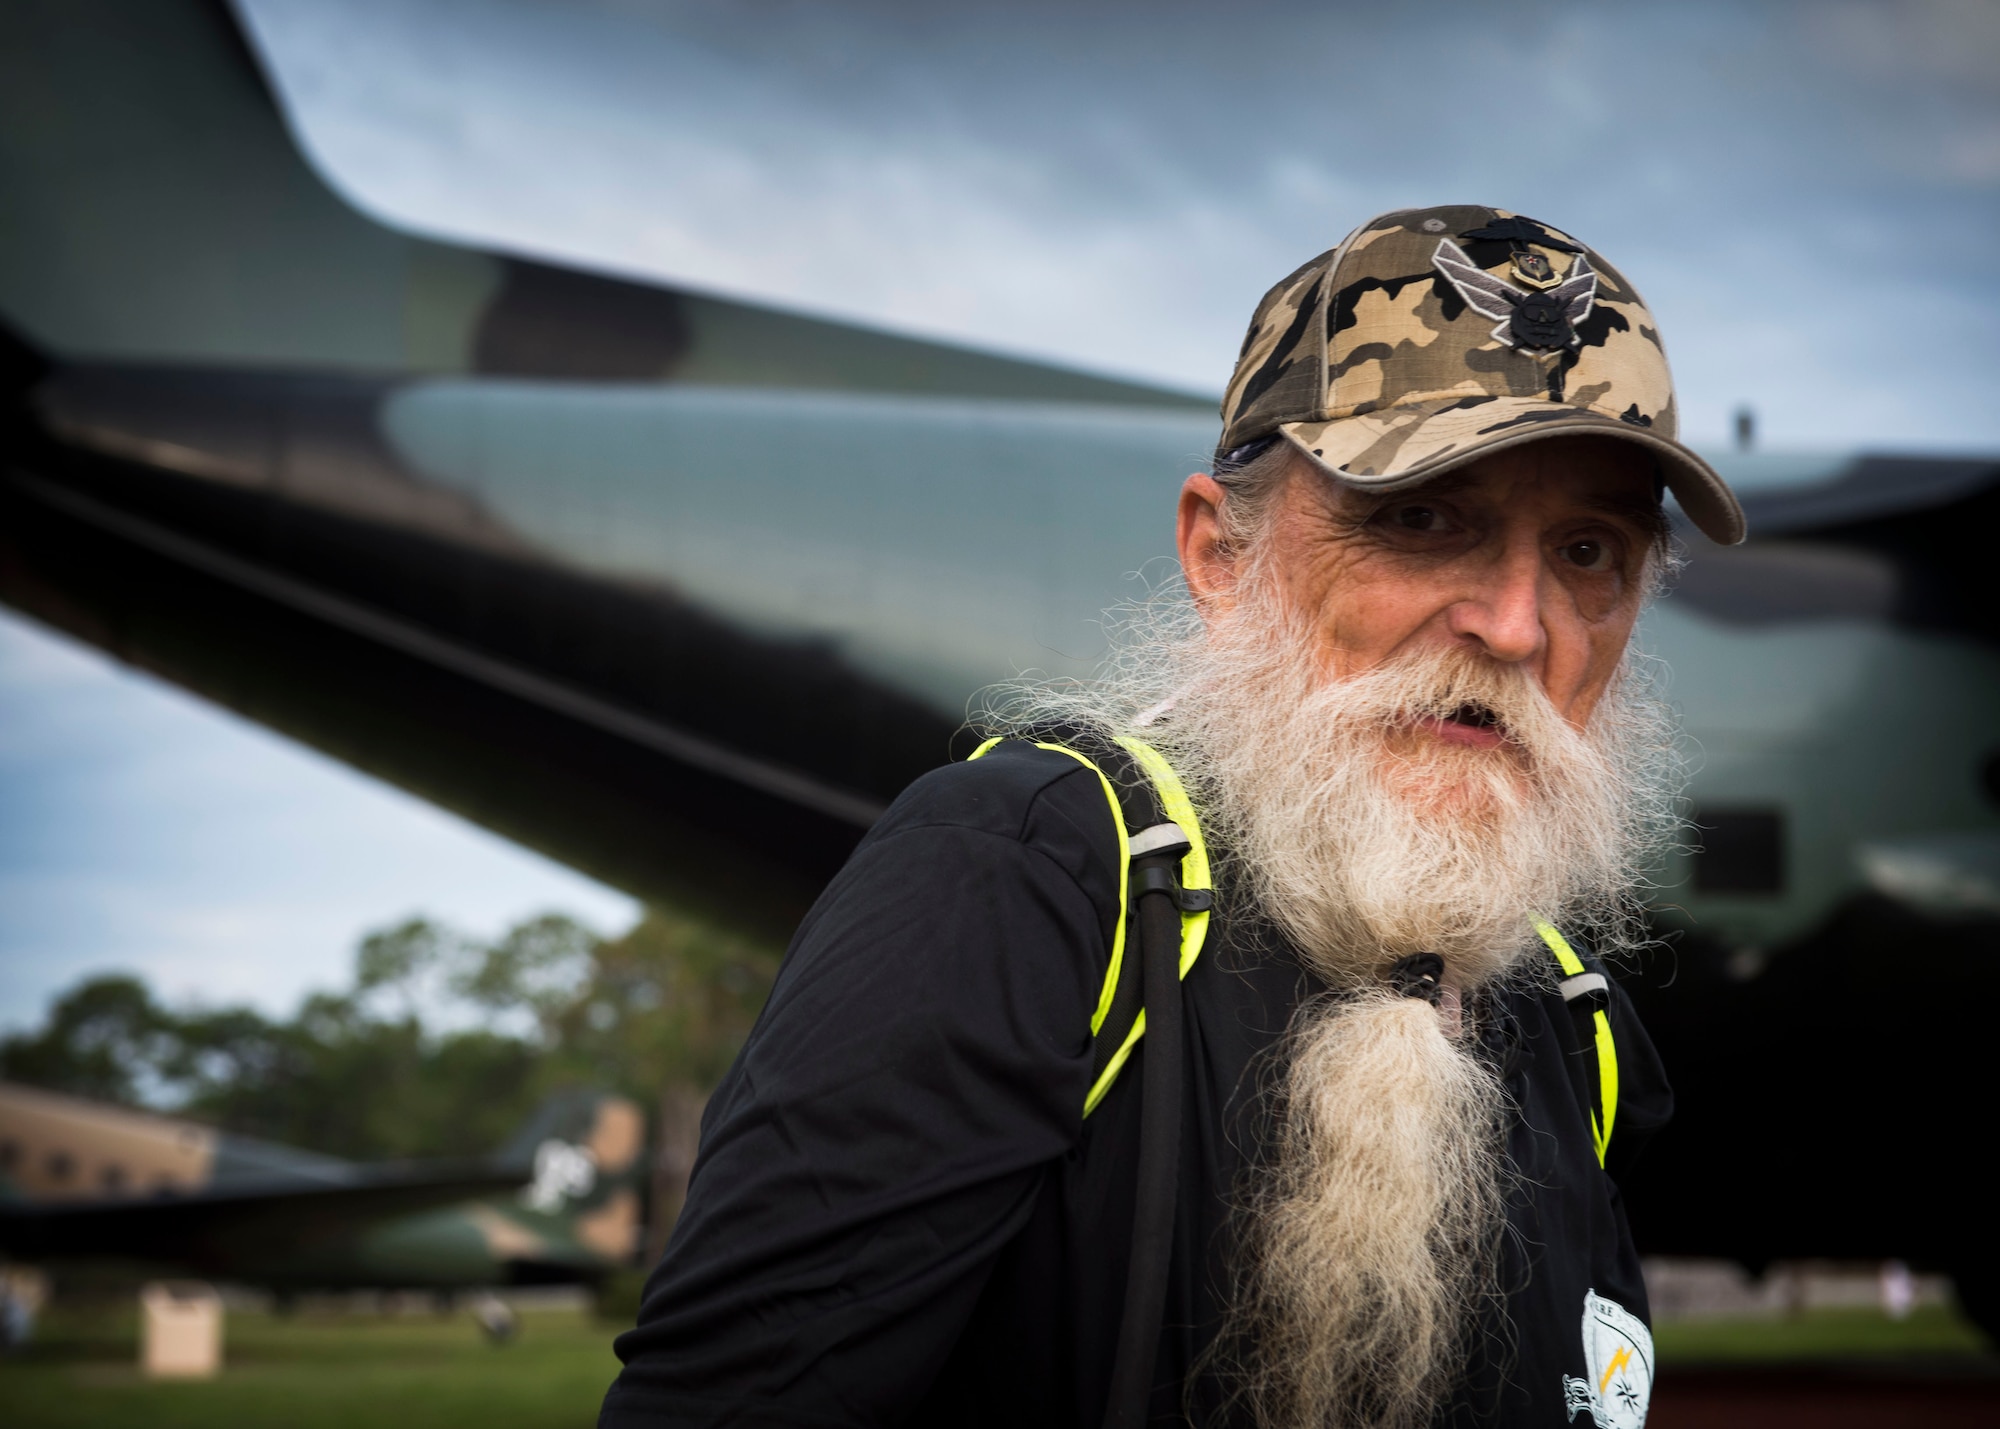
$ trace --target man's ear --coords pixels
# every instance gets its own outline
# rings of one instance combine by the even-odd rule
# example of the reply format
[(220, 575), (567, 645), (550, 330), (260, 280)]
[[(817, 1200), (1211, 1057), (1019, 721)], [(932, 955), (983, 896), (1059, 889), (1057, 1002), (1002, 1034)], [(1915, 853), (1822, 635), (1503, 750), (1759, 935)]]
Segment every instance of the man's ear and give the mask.
[(1177, 546), (1184, 578), (1199, 611), (1227, 609), (1233, 603), (1236, 580), (1235, 554), (1224, 536), (1221, 509), (1227, 493), (1211, 475), (1196, 473), (1186, 478), (1179, 500), (1177, 519)]

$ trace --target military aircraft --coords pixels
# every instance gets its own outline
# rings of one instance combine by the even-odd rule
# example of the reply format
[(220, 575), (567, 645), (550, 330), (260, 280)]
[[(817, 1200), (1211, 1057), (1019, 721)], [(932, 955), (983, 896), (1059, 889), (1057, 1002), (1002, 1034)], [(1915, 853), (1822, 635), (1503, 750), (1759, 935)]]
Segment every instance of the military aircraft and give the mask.
[(0, 1082), (0, 1257), (39, 1266), (86, 1265), (205, 1277), (269, 1289), (280, 1294), (361, 1288), (452, 1292), (525, 1285), (594, 1283), (630, 1262), (638, 1247), (643, 1118), (628, 1099), (581, 1091), (557, 1095), (491, 1157), (444, 1163), (358, 1163), (217, 1131), (205, 1125)]
[[(399, 233), (347, 206), (303, 161), (257, 60), (225, 6), (78, 0), (14, 14), (0, 79), (17, 119), (0, 132), (0, 179), (20, 220), (0, 228), (4, 479), (0, 479), (0, 600), (630, 892), (782, 935), (900, 787), (953, 754), (969, 698), (1017, 671), (1087, 674), (1107, 646), (1100, 613), (1170, 577), (1172, 494), (1216, 438), (1211, 400)], [(1750, 510), (1752, 543), (1723, 552), (1690, 535), (1686, 572), (1645, 626), (1701, 761), (1691, 789), (1702, 841), (1661, 871), (1654, 903), (1679, 940), (1632, 979), (1679, 1084), (1683, 1112), (1629, 1193), (1642, 1246), (1683, 1255), (1892, 1257), (1953, 1271), (1972, 1311), (2000, 1330), (2000, 1239), (1969, 1176), (1929, 1173), (1963, 1138), (1954, 1089), (1980, 1085), (1989, 1059), (1950, 1019), (2000, 983), (2000, 634), (1979, 553), (2000, 512), (2000, 458), (1714, 453)]]

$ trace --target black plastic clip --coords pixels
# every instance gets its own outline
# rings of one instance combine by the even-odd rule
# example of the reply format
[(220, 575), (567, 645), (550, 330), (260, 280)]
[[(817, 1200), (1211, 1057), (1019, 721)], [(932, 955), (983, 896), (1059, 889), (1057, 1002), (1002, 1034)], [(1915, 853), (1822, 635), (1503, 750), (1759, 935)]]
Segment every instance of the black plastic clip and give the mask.
[(1439, 1004), (1443, 989), (1441, 978), (1445, 966), (1443, 956), (1430, 952), (1422, 952), (1403, 957), (1392, 966), (1388, 975), (1388, 981), (1395, 990), (1404, 996), (1420, 998), (1435, 1007)]
[(1148, 893), (1165, 892), (1183, 913), (1210, 911), (1213, 907), (1213, 896), (1211, 890), (1182, 888), (1169, 867), (1155, 866), (1141, 866), (1135, 872), (1133, 880), (1134, 900)]

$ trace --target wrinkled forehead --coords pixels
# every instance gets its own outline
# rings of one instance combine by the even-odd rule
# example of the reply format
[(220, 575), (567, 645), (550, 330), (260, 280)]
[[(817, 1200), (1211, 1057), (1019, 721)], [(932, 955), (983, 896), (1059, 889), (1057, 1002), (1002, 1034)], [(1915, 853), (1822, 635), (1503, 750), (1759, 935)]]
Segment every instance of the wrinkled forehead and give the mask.
[(1402, 500), (1455, 499), (1555, 513), (1569, 507), (1625, 516), (1650, 529), (1664, 522), (1664, 482), (1657, 461), (1645, 450), (1623, 443), (1588, 437), (1557, 438), (1506, 450), (1409, 484), (1374, 484), (1336, 478), (1301, 460), (1295, 469), (1324, 483), (1345, 501), (1373, 505)]

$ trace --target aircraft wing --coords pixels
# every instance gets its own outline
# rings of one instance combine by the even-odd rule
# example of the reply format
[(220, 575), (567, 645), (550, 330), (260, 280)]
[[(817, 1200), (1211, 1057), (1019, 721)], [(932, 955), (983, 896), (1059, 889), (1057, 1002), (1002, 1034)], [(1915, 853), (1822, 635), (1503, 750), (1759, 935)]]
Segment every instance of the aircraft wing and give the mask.
[[(949, 755), (970, 692), (1015, 668), (1086, 673), (1102, 644), (1099, 612), (1134, 593), (1121, 576), (1169, 553), (1174, 490), (1217, 427), (1211, 399), (402, 234), (349, 207), (307, 166), (227, 8), (192, 0), (84, 0), (39, 11), (24, 44), (0, 51), (0, 90), (51, 97), (30, 123), (0, 132), (0, 191), (35, 218), (0, 251), (0, 600), (641, 898), (694, 907), (781, 941), (890, 798)], [(1017, 552), (1046, 551), (1048, 570), (1023, 569)]]
[(1834, 530), (1849, 530), (1873, 523), (1945, 511), (1976, 502), (2000, 489), (2000, 462), (1991, 457), (1941, 457), (1863, 454), (1844, 463), (1825, 479), (1808, 484), (1751, 492), (1743, 503), (1759, 537), (1791, 536)]
[(241, 1262), (265, 1253), (290, 1253), (385, 1218), (486, 1197), (520, 1187), (530, 1178), (528, 1168), (483, 1162), (357, 1169), (345, 1185), (249, 1187), (156, 1197), (0, 1206), (0, 1252), (29, 1261), (76, 1258), (163, 1261), (201, 1268)]
[(1873, 621), (2000, 646), (2000, 608), (1989, 598), (1984, 549), (2000, 526), (2000, 460), (1988, 457), (1885, 456), (1864, 454), (1789, 473), (1777, 469), (1799, 458), (1717, 457), (1717, 466), (1742, 489), (1750, 540), (1739, 548), (1699, 545), (1676, 584), (1673, 599), (1723, 623), (1740, 627), (1835, 619)]

